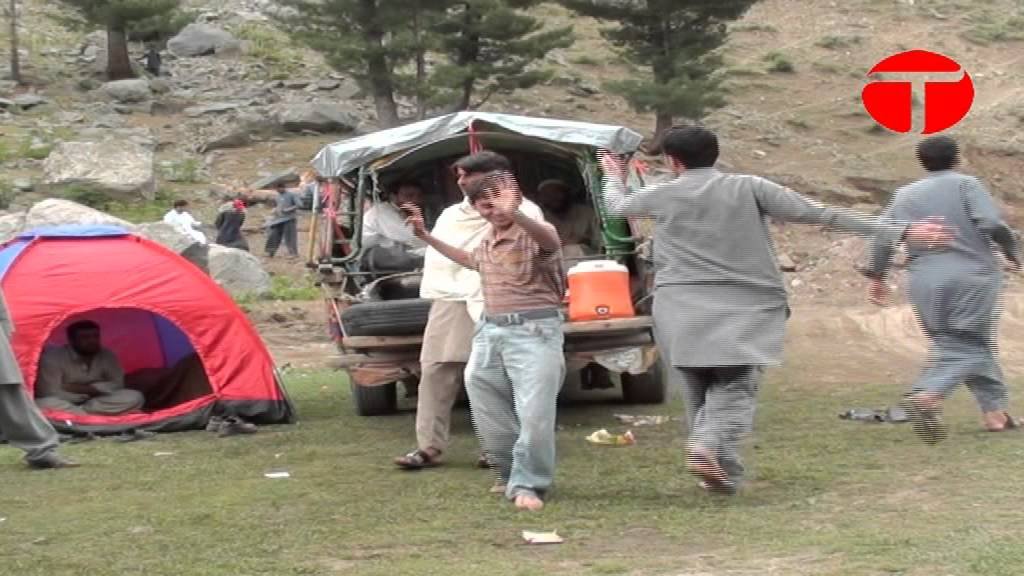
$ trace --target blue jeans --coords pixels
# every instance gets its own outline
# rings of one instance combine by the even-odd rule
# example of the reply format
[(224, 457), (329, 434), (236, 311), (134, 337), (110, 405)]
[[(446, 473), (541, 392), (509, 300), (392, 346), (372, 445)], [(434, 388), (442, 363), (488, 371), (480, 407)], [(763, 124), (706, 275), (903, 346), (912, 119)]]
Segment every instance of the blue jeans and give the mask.
[(483, 320), (477, 324), (465, 376), (474, 425), (482, 446), (500, 482), (507, 484), (506, 497), (513, 499), (520, 494), (530, 494), (542, 497), (552, 486), (555, 469), (555, 425), (557, 396), (565, 376), (562, 323), (559, 318), (526, 321), (520, 324), (503, 326)]

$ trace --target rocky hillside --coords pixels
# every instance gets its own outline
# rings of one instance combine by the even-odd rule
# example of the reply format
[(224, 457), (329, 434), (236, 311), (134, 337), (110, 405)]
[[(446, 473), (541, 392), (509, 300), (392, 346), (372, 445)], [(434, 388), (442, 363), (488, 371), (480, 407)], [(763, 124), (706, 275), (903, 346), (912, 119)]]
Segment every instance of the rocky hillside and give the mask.
[[(48, 172), (76, 172), (68, 164), (87, 164), (81, 171), (120, 153), (119, 165), (138, 168), (107, 171), (123, 190), (110, 199), (111, 209), (129, 219), (142, 220), (160, 214), (170, 196), (190, 196), (209, 220), (224, 188), (251, 184), (284, 171), (301, 170), (324, 143), (375, 128), (372, 106), (352, 80), (325, 67), (320, 57), (301, 48), (264, 16), (272, 0), (189, 0), (201, 13), (197, 26), (165, 54), (164, 67), (171, 75), (159, 80), (104, 84), (99, 74), (105, 57), (103, 35), (66, 31), (49, 17), (57, 7), (44, 0), (22, 0), (22, 58), (32, 86), (27, 93), (0, 78), (0, 187), (13, 207), (25, 207), (51, 192), (41, 185)], [(888, 54), (912, 48), (936, 49), (960, 61), (974, 77), (977, 96), (972, 113), (951, 132), (965, 142), (969, 169), (983, 175), (1017, 221), (1019, 182), (1024, 173), (1024, 146), (1020, 134), (1024, 121), (1024, 27), (1024, 8), (1018, 0), (851, 0), (763, 0), (735, 25), (728, 48), (730, 104), (705, 120), (722, 134), (725, 160), (737, 169), (766, 175), (831, 200), (874, 210), (896, 184), (918, 176), (911, 149), (917, 137), (896, 135), (876, 127), (860, 106), (859, 95), (869, 67)], [(624, 124), (648, 133), (653, 118), (633, 113), (623, 100), (603, 92), (597, 79), (623, 78), (634, 72), (599, 35), (600, 22), (572, 16), (578, 40), (574, 47), (552, 54), (545, 63), (556, 75), (547, 85), (490, 101), (487, 109)], [(779, 239), (803, 272), (820, 266), (819, 259), (800, 257), (822, 242), (816, 230), (805, 236), (786, 230)], [(545, 5), (538, 9), (553, 26), (571, 17), (558, 6)], [(61, 194), (86, 195), (72, 174), (66, 174)], [(61, 142), (110, 143), (104, 147), (60, 146)], [(8, 45), (0, 30), (0, 58)], [(815, 276), (797, 285), (820, 285)]]

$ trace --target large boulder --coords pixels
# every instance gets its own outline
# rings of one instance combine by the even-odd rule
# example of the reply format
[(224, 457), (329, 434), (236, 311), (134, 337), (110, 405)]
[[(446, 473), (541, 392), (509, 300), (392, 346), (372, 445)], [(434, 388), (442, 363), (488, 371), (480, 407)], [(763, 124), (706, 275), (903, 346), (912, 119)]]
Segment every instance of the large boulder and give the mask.
[(216, 127), (207, 134), (200, 151), (204, 153), (219, 149), (243, 147), (251, 144), (254, 136), (268, 136), (278, 131), (279, 127), (274, 119), (261, 114), (246, 111), (240, 113), (235, 117)]
[(191, 23), (175, 36), (168, 41), (167, 48), (174, 55), (180, 57), (196, 57), (237, 50), (240, 48), (240, 42), (228, 32), (220, 28), (206, 24), (196, 23)]
[[(275, 188), (279, 184), (297, 184), (300, 180), (300, 175), (293, 169), (289, 169), (281, 172), (265, 176), (251, 183), (250, 188), (254, 190), (267, 190)], [(276, 192), (274, 196), (276, 197)]]
[(313, 103), (291, 104), (282, 108), (279, 112), (279, 122), (284, 130), (292, 132), (312, 131), (319, 132), (350, 132), (355, 130), (359, 124), (359, 119), (352, 111), (350, 107), (338, 104), (313, 102)]
[(271, 292), (271, 277), (263, 268), (259, 259), (251, 253), (233, 248), (212, 244), (209, 248), (209, 273), (216, 282), (233, 296), (259, 296)]
[(0, 217), (0, 244), (5, 243), (12, 239), (22, 231), (24, 227), (26, 216), (25, 212), (6, 213)]
[(41, 227), (47, 227), (77, 224), (119, 226), (129, 231), (134, 230), (134, 225), (126, 221), (86, 206), (67, 200), (51, 198), (37, 203), (31, 207), (25, 216), (23, 229), (28, 230)]
[(152, 200), (155, 196), (154, 151), (131, 141), (110, 140), (101, 142), (61, 142), (51, 153), (44, 163), (45, 182), (49, 185), (84, 185), (110, 194), (128, 198), (138, 194)]
[(162, 222), (152, 222), (138, 225), (135, 229), (136, 233), (142, 236), (160, 244), (181, 255), (205, 272), (209, 272), (208, 260), (209, 256), (209, 246), (201, 243), (189, 236), (182, 233), (169, 224)]
[(105, 94), (118, 102), (127, 103), (143, 102), (152, 98), (152, 91), (149, 82), (144, 79), (125, 79), (105, 83), (102, 89)]

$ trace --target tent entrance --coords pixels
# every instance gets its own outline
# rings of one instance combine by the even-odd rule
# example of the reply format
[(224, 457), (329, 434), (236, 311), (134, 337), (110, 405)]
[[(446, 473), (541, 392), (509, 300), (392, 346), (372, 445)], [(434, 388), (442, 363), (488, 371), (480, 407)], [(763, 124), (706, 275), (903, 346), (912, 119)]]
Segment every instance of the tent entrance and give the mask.
[(133, 308), (102, 308), (76, 314), (64, 320), (50, 335), (46, 343), (47, 348), (65, 346), (67, 342), (67, 327), (77, 322), (89, 320), (99, 325), (103, 346), (117, 356), (125, 375), (125, 387), (140, 391), (146, 399), (143, 411), (149, 413), (165, 411), (201, 398), (213, 395), (213, 389), (201, 359), (186, 334), (170, 320), (154, 312)]

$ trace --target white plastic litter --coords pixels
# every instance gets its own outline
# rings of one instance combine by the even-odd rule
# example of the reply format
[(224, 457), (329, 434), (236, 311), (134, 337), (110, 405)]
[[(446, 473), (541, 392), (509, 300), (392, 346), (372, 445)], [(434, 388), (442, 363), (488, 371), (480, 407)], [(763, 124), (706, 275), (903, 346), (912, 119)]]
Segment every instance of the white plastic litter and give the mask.
[(523, 531), (522, 534), (523, 539), (529, 544), (559, 544), (565, 542), (555, 531), (547, 532), (539, 532)]

